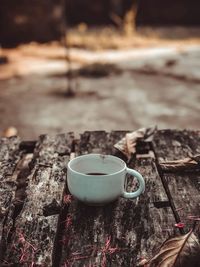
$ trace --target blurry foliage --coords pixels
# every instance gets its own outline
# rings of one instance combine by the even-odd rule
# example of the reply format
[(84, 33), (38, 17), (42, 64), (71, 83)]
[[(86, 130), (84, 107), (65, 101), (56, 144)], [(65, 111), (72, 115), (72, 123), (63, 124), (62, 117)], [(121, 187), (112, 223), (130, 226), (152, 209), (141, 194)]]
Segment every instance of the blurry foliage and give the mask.
[[(68, 30), (68, 40), (70, 47), (92, 50), (117, 49), (125, 49), (141, 47), (153, 47), (163, 45), (168, 45), (169, 43), (178, 45), (183, 43), (199, 43), (200, 37), (200, 33), (199, 28), (191, 28), (190, 31), (180, 27), (174, 27), (172, 32), (171, 28), (156, 27), (158, 28), (146, 27), (139, 28), (132, 34), (125, 34), (123, 30), (116, 29), (115, 27), (109, 26), (103, 28), (93, 27), (89, 27), (85, 24), (81, 24), (81, 26), (74, 27)], [(131, 30), (134, 31), (134, 28)], [(129, 30), (126, 31), (129, 32)]]
[(127, 11), (123, 20), (123, 30), (125, 34), (125, 35), (130, 36), (135, 33), (136, 29), (136, 20), (137, 12), (138, 8), (137, 1), (133, 1), (135, 2), (133, 3), (131, 9)]
[(129, 36), (133, 35), (136, 31), (136, 20), (138, 8), (138, 0), (133, 0), (132, 3), (132, 4), (129, 9), (127, 9), (124, 15), (125, 16), (121, 16), (111, 10), (111, 12), (110, 16), (112, 20), (118, 27), (124, 35)]
[[(151, 31), (145, 35), (138, 33), (131, 35), (124, 34), (124, 32), (117, 29), (113, 27), (95, 28), (89, 28), (88, 29), (86, 25), (83, 31), (79, 26), (68, 31), (68, 40), (70, 47), (86, 49), (92, 50), (113, 49), (136, 47), (144, 46), (148, 44), (149, 45), (154, 45), (157, 43), (157, 39), (154, 39), (154, 35), (157, 35)], [(151, 34), (151, 38), (149, 41), (149, 34)]]

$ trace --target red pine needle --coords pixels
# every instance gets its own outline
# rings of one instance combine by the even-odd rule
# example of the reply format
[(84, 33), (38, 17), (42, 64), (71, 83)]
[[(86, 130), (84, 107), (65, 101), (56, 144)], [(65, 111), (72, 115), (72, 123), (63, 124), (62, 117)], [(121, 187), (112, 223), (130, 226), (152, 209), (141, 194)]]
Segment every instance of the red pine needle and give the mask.
[(68, 194), (65, 194), (63, 198), (63, 202), (64, 204), (68, 204), (72, 202), (72, 195)]
[(181, 222), (177, 223), (176, 222), (175, 227), (176, 227), (180, 229), (184, 228), (185, 226), (185, 224)]
[(200, 221), (200, 217), (199, 216), (189, 215), (187, 218), (187, 219), (195, 221)]

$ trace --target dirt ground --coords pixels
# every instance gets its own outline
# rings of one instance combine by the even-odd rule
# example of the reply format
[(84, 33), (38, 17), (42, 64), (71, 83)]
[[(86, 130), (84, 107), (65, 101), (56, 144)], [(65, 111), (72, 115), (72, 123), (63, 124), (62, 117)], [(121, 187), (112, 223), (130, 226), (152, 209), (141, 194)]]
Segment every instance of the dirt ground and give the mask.
[(65, 93), (68, 83), (65, 73), (68, 66), (65, 60), (66, 52), (58, 43), (41, 45), (33, 43), (28, 45), (23, 45), (14, 49), (2, 49), (1, 54), (8, 57), (8, 64), (0, 64), (0, 136), (10, 126), (15, 127), (22, 139), (36, 139), (38, 135), (45, 133), (53, 134), (71, 131), (78, 133), (88, 130), (134, 130), (140, 127), (145, 127), (156, 125), (160, 128), (200, 128), (200, 38), (190, 39), (188, 29), (184, 29), (188, 34), (187, 38), (183, 38), (176, 40), (167, 39), (159, 42), (159, 38), (155, 39), (148, 37), (149, 41), (135, 47), (131, 45), (125, 48), (122, 46), (115, 49), (107, 47), (103, 49), (87, 49), (77, 45), (70, 49), (71, 65), (73, 72), (71, 86), (75, 92), (75, 97), (66, 97)]

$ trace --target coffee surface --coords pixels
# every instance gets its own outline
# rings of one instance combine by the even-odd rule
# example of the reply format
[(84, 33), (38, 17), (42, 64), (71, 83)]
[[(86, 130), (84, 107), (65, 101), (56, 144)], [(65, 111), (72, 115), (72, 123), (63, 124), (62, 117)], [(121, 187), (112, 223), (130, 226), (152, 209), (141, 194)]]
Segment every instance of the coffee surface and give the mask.
[(92, 172), (94, 173), (86, 173), (86, 175), (99, 175), (97, 176), (104, 175), (108, 175), (105, 173), (98, 173)]

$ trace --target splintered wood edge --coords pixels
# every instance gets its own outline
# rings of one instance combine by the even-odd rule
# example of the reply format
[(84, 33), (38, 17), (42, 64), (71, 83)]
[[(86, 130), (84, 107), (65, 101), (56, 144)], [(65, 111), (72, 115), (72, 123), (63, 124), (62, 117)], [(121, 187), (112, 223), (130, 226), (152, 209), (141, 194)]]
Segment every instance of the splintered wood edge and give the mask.
[(14, 174), (21, 159), (21, 153), (19, 150), (20, 139), (17, 137), (10, 138), (4, 138), (0, 139), (0, 196), (0, 264), (4, 255), (4, 251), (6, 244), (6, 237), (7, 239), (6, 227), (10, 229), (13, 223), (12, 216), (14, 209), (13, 201), (16, 189), (16, 177)]
[[(24, 202), (22, 209), (15, 220), (15, 227), (12, 234), (12, 239), (7, 248), (5, 260), (12, 264), (39, 264), (51, 267), (54, 247), (54, 243), (56, 236), (60, 209), (62, 205), (62, 200), (65, 188), (66, 176), (66, 166), (70, 156), (73, 139), (73, 134), (58, 135), (54, 138), (46, 136), (42, 136), (37, 143), (34, 152), (32, 161), (30, 164), (30, 173), (27, 178), (28, 184), (26, 190), (27, 197)], [(44, 216), (44, 211), (47, 213)]]

